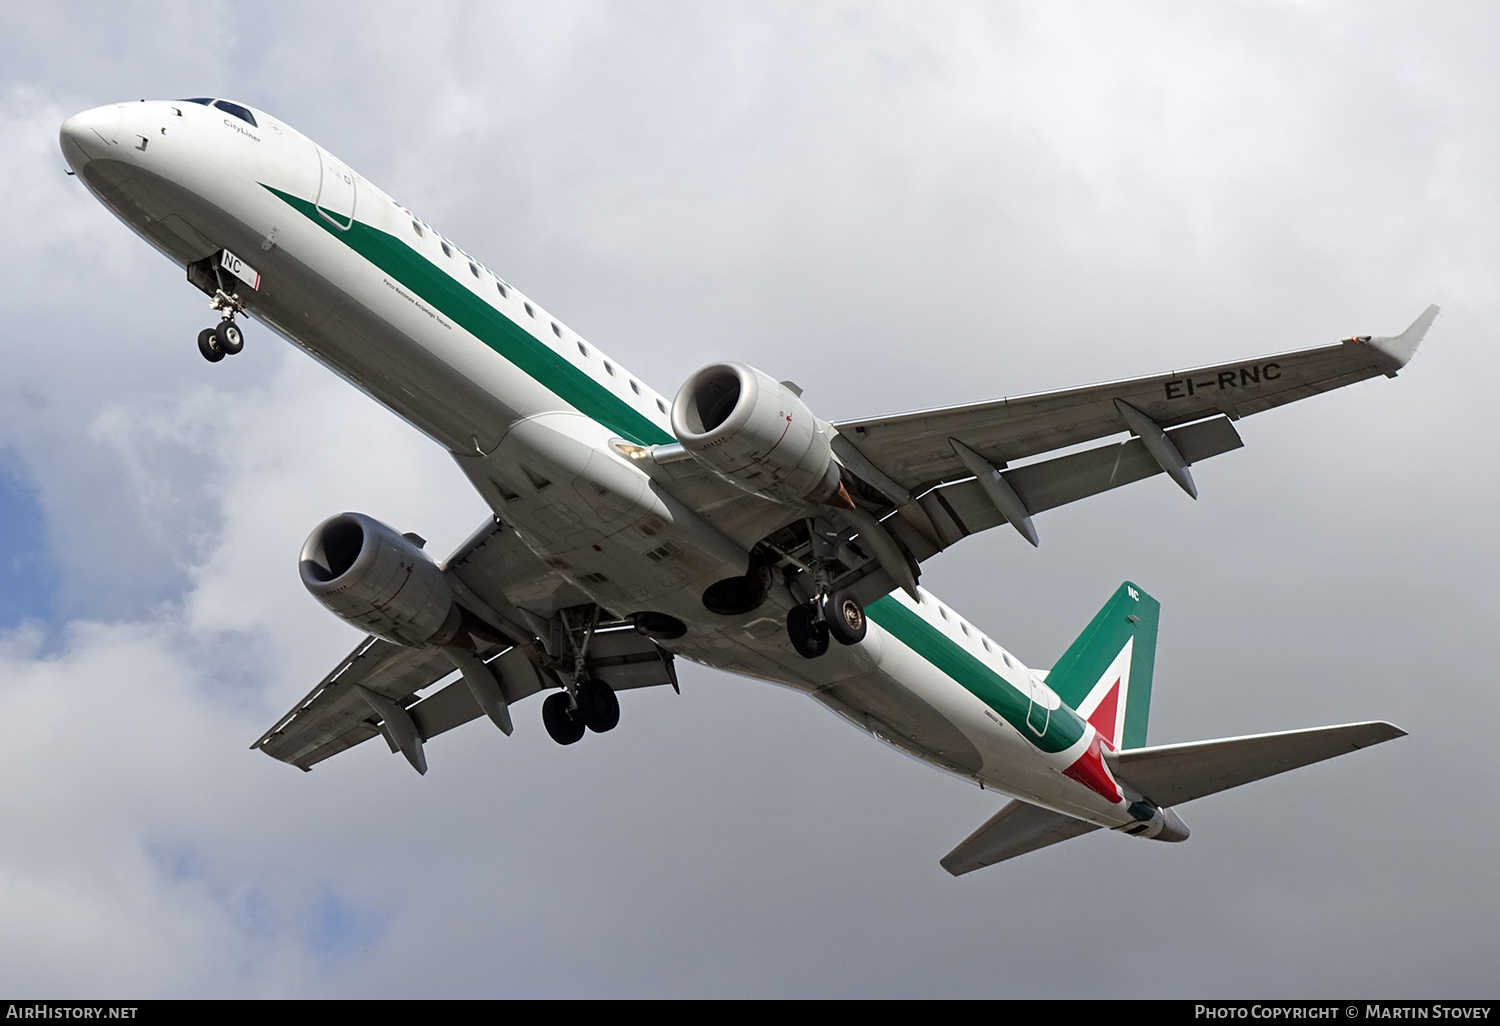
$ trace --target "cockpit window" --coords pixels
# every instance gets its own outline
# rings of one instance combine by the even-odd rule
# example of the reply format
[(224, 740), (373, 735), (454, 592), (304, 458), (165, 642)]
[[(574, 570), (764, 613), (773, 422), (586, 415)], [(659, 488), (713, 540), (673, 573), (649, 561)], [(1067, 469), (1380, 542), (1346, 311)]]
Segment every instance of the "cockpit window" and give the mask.
[(194, 103), (204, 105), (206, 106), (212, 104), (214, 98), (190, 98), (180, 101), (183, 102)]
[(214, 102), (213, 106), (239, 118), (252, 126), (257, 126), (254, 116), (247, 108), (226, 100), (221, 99)]

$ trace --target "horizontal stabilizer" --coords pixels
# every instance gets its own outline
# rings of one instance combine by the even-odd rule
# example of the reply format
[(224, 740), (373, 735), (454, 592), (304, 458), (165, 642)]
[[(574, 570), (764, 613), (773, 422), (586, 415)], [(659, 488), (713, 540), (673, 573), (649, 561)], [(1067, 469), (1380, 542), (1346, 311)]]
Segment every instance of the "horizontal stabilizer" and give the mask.
[(1405, 735), (1405, 731), (1386, 722), (1367, 722), (1174, 745), (1140, 748), (1105, 755), (1116, 777), (1154, 804), (1166, 808)]
[(951, 875), (958, 876), (1099, 829), (1097, 825), (1018, 800), (1013, 800), (943, 858), (940, 863)]

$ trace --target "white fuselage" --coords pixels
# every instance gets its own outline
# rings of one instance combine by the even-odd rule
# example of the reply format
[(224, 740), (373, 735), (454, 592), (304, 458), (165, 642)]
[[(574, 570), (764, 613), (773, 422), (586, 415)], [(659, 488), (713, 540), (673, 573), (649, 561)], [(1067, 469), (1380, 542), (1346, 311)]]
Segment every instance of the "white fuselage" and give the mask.
[(675, 493), (672, 469), (625, 453), (672, 440), (666, 399), (306, 137), (258, 110), (247, 120), (202, 102), (139, 102), (100, 107), (69, 119), (62, 131), (64, 154), (84, 182), (121, 219), (181, 266), (229, 249), (260, 271), (260, 288), (243, 296), (248, 311), (448, 449), (493, 509), (547, 564), (601, 606), (623, 615), (643, 608), (667, 612), (688, 624), (688, 634), (663, 646), (694, 661), (805, 690), (858, 726), (927, 761), (1016, 796), (1110, 828), (1137, 825), (1124, 797), (1114, 799), (1062, 773), (1098, 750), (1098, 734), (1021, 663), (924, 592), (919, 603), (898, 592), (872, 604), (866, 640), (810, 661), (791, 650), (783, 623), (796, 598), (779, 585), (760, 609), (737, 618), (710, 614), (699, 599), (709, 582), (743, 572), (751, 545), (801, 514), (740, 494), (706, 508)]

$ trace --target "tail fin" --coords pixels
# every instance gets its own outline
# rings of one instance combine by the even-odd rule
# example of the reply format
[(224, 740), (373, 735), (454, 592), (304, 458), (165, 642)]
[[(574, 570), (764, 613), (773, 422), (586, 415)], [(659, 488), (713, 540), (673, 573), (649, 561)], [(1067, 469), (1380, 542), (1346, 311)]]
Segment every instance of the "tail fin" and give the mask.
[(1090, 722), (1116, 750), (1145, 747), (1159, 617), (1160, 604), (1135, 584), (1124, 582), (1048, 673), (1045, 682), (1065, 703)]

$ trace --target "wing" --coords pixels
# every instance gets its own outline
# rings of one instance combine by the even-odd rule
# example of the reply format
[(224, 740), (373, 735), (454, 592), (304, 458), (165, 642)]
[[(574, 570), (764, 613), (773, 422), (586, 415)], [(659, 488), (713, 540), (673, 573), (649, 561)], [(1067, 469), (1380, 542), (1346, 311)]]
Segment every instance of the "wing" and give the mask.
[[(486, 714), (465, 676), (476, 666), (466, 658), (462, 669), (450, 653), (436, 648), (411, 648), (368, 636), (321, 682), (252, 746), (306, 771), (318, 762), (381, 734), (393, 752), (402, 750), (419, 770), (425, 769), (422, 742)], [(495, 629), (496, 640), (476, 639), (474, 655), (498, 688), (505, 708), (557, 683), (548, 670), (547, 640), (535, 633), (557, 610), (587, 603), (587, 597), (541, 562), (507, 526), (492, 520), (483, 525), (445, 564), (445, 573), (464, 608)], [(588, 674), (617, 690), (676, 683), (671, 656), (625, 623), (603, 624), (587, 647)], [(458, 679), (428, 693), (451, 676)]]
[(890, 480), (912, 493), (971, 473), (949, 444), (949, 438), (960, 440), (996, 466), (1130, 430), (1115, 401), (1123, 401), (1164, 429), (1222, 415), (1232, 420), (1376, 376), (1394, 376), (1410, 358), (1439, 310), (1431, 305), (1402, 335), (1388, 338), (1357, 338), (1318, 348), (1164, 374), (994, 400), (988, 402), (836, 424), (839, 433)]
[[(893, 509), (901, 515), (883, 523), (914, 562), (920, 562), (967, 535), (1008, 521), (1036, 545), (1030, 515), (1164, 471), (1195, 496), (1189, 465), (1242, 445), (1232, 420), (1379, 375), (1393, 376), (1409, 361), (1439, 311), (1434, 304), (1399, 336), (1351, 338), (1330, 346), (1152, 376), (834, 425), (834, 450), (843, 466), (865, 486), (857, 497), (881, 515)], [(1010, 463), (1129, 431), (1133, 438), (1008, 469)], [(887, 576), (902, 584), (900, 568)]]
[[(316, 763), (381, 734), (379, 714), (362, 695), (361, 688), (392, 701), (411, 716), (424, 740), (480, 716), (482, 711), (463, 688), (446, 687), (425, 701), (418, 694), (456, 672), (456, 667), (440, 650), (408, 648), (368, 636), (316, 687), (251, 747), (307, 771)], [(505, 688), (508, 703), (540, 690), (540, 680), (530, 690)]]

